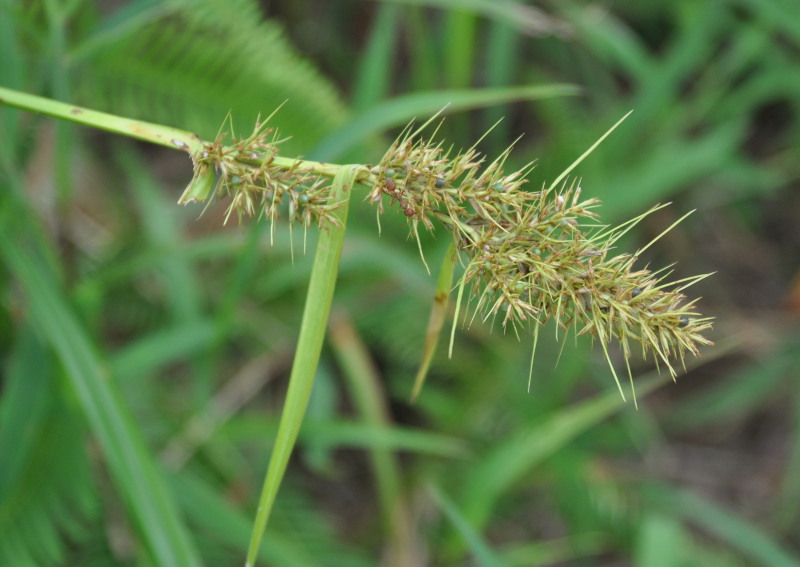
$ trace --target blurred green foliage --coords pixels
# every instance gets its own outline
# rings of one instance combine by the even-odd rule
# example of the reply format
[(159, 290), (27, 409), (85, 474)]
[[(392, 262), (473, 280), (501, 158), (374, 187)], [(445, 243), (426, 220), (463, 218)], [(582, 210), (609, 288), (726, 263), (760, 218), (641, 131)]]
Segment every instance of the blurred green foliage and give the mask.
[[(717, 341), (675, 386), (643, 364), (637, 368), (640, 409), (622, 403), (599, 353), (582, 339), (557, 342), (550, 326), (541, 334), (531, 392), (526, 392), (530, 343), (477, 324), (458, 332), (452, 361), (439, 352), (417, 405), (406, 403), (420, 355), (435, 277), (427, 275), (401, 219), (385, 215), (380, 238), (369, 205), (353, 202), (335, 302), (337, 317), (294, 460), (264, 543), (263, 563), (280, 566), (441, 565), (800, 565), (800, 405), (796, 270), (800, 238), (796, 184), (800, 173), (800, 20), (794, 0), (631, 2), (352, 1), (152, 1), (0, 1), (0, 85), (187, 129), (212, 139), (229, 111), (241, 132), (285, 102), (274, 122), (287, 137), (284, 154), (367, 163), (378, 159), (399, 125), (458, 99), (439, 136), (466, 148), (503, 117), (479, 147), (493, 157), (524, 133), (512, 155), (513, 167), (538, 159), (530, 183), (550, 181), (630, 108), (635, 112), (579, 169), (585, 194), (603, 199), (602, 222), (618, 222), (661, 200), (676, 203), (644, 224), (629, 245), (642, 244), (690, 208), (698, 211), (663, 240), (647, 260), (657, 267), (677, 261), (676, 273), (719, 272), (698, 286), (704, 313), (718, 315)], [(205, 211), (173, 205), (191, 174), (184, 155), (136, 144), (0, 107), (0, 255), (2, 374), (0, 405), (0, 565), (239, 565), (242, 561), (283, 395), (310, 265), (298, 237), (279, 229), (272, 247), (264, 223), (222, 227), (223, 205)], [(442, 257), (448, 240), (431, 235), (424, 242), (429, 259)], [(543, 98), (541, 87), (560, 86)]]

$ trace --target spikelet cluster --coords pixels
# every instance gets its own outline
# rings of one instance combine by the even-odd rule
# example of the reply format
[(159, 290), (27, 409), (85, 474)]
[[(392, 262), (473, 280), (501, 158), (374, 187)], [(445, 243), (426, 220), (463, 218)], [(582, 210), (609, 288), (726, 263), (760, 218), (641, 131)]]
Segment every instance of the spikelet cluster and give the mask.
[[(470, 319), (498, 321), (505, 328), (532, 327), (536, 338), (539, 327), (552, 319), (560, 329), (597, 338), (609, 360), (608, 344), (618, 341), (627, 364), (636, 342), (644, 357), (651, 353), (675, 375), (670, 359), (678, 358), (683, 364), (685, 353), (698, 354), (698, 345), (713, 344), (701, 334), (711, 328), (711, 320), (695, 311), (696, 300), (688, 301), (682, 292), (705, 275), (668, 283), (669, 270), (636, 269), (635, 264), (644, 248), (633, 254), (616, 252), (615, 246), (622, 235), (659, 206), (615, 228), (597, 224), (596, 199), (584, 199), (578, 182), (566, 182), (532, 191), (526, 187), (532, 164), (507, 174), (503, 168), (511, 148), (489, 164), (474, 147), (457, 153), (406, 129), (388, 150), (377, 165), (365, 169), (357, 181), (369, 189), (367, 198), (377, 209), (378, 216), (390, 209), (401, 210), (418, 242), (420, 226), (429, 231), (442, 224), (451, 233), (464, 269), (457, 287), (459, 304), (464, 294)], [(195, 156), (195, 180), (213, 170), (217, 177), (214, 198), (229, 197), (228, 215), (264, 216), (273, 222), (281, 218), (304, 225), (336, 223), (328, 203), (330, 168), (334, 165), (277, 158), (278, 136), (260, 120), (251, 135), (223, 146), (223, 135)]]
[(226, 134), (220, 134), (214, 142), (205, 144), (202, 152), (194, 156), (194, 182), (212, 173), (215, 184), (210, 200), (230, 199), (225, 222), (235, 213), (239, 221), (244, 217), (264, 217), (272, 223), (285, 218), (290, 224), (299, 223), (306, 229), (316, 222), (322, 227), (327, 223), (337, 224), (337, 220), (330, 213), (336, 206), (328, 203), (330, 181), (310, 168), (302, 166), (302, 160), (283, 160), (289, 163), (277, 163), (278, 148), (281, 141), (273, 128), (267, 127), (267, 120), (257, 120), (253, 133), (243, 139), (232, 135), (232, 140), (226, 145)]
[(698, 345), (712, 343), (701, 334), (712, 326), (709, 318), (701, 317), (695, 310), (696, 300), (687, 302), (682, 290), (706, 276), (691, 277), (680, 282), (666, 283), (668, 272), (634, 268), (639, 254), (616, 253), (614, 246), (622, 235), (653, 210), (614, 229), (596, 224), (598, 200), (582, 198), (581, 186), (574, 182), (535, 191), (526, 190), (526, 177), (532, 166), (507, 174), (502, 170), (509, 151), (486, 165), (473, 147), (451, 159), (441, 145), (403, 133), (372, 171), (375, 182), (368, 199), (382, 209), (387, 203), (396, 205), (408, 218), (412, 234), (417, 235), (419, 225), (431, 230), (436, 220), (450, 229), (465, 269), (459, 284), (459, 299), (465, 291), (472, 318), (500, 320), (503, 326), (533, 325), (535, 331), (549, 320), (554, 320), (559, 330), (573, 328), (578, 335), (590, 335), (600, 342), (608, 359), (607, 345), (614, 339), (620, 343), (626, 363), (636, 342), (645, 356), (651, 351), (675, 375), (669, 358), (676, 357), (683, 363), (684, 353), (698, 354)]

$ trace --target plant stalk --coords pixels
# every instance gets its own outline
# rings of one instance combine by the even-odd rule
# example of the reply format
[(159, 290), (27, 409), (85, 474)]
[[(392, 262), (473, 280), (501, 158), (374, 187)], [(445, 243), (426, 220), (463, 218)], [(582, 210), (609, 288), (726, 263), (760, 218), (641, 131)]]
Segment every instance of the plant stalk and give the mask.
[(338, 226), (330, 225), (320, 233), (309, 285), (299, 336), (285, 403), (262, 491), (247, 556), (246, 567), (254, 566), (264, 532), (301, 425), (311, 392), (327, 326), (343, 243), (350, 195), (354, 183), (363, 166), (349, 165), (340, 167), (333, 180), (331, 204), (343, 204), (335, 210)]
[(451, 243), (446, 253), (441, 266), (426, 334), (422, 360), (417, 373), (410, 398), (412, 403), (416, 400), (422, 388), (438, 344), (440, 333), (446, 319), (446, 312), (449, 295), (452, 287), (452, 282), (457, 256), (457, 250), (455, 244)]
[[(195, 133), (163, 125), (126, 118), (6, 88), (0, 86), (0, 103), (26, 110), (47, 115), (86, 126), (144, 141), (188, 152), (192, 156), (200, 154), (204, 149), (206, 142)], [(335, 164), (275, 156), (271, 164), (281, 169), (297, 168), (333, 178), (342, 166)], [(367, 170), (361, 169), (359, 177), (363, 178), (368, 175)]]

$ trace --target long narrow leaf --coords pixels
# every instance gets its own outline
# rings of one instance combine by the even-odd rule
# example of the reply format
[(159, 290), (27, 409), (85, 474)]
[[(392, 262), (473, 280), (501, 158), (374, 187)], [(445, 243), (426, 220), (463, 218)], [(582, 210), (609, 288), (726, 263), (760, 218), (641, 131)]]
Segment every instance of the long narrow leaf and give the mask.
[(652, 487), (651, 495), (655, 501), (673, 513), (701, 526), (705, 530), (711, 533), (755, 561), (755, 564), (767, 567), (799, 567), (800, 557), (792, 554), (762, 530), (711, 502), (687, 491), (677, 490), (663, 485)]
[(358, 172), (358, 166), (342, 166), (334, 178), (330, 205), (338, 206), (334, 213), (338, 226), (327, 226), (320, 234), (302, 320), (300, 334), (281, 421), (262, 490), (246, 563), (247, 567), (254, 566), (263, 535), (302, 422), (311, 392), (322, 346), (333, 294), (343, 242), (349, 201), (353, 184)]
[(324, 161), (332, 161), (345, 153), (363, 140), (388, 128), (401, 125), (416, 117), (428, 116), (447, 106), (446, 112), (489, 106), (517, 100), (535, 100), (560, 96), (577, 95), (580, 91), (576, 86), (565, 84), (542, 85), (478, 90), (474, 89), (440, 91), (417, 93), (400, 97), (375, 105), (361, 114), (339, 130), (324, 139), (311, 153), (314, 158)]
[(485, 567), (500, 567), (506, 564), (491, 548), (481, 536), (470, 524), (466, 517), (453, 501), (446, 496), (434, 485), (428, 485), (428, 492), (433, 500), (461, 537), (474, 558), (475, 564)]
[(85, 431), (82, 418), (71, 403), (58, 397), (58, 370), (51, 352), (28, 325), (22, 325), (12, 352), (0, 399), (0, 537), (0, 565), (28, 566), (62, 564), (66, 550), (86, 535), (81, 528), (96, 517), (98, 499), (92, 477), (89, 456), (84, 447)]
[(34, 239), (24, 239), (20, 236), (27, 232), (12, 215), (12, 209), (7, 207), (0, 223), (0, 253), (11, 272), (15, 274), (27, 296), (28, 310), (40, 333), (48, 339), (57, 354), (94, 435), (98, 438), (113, 478), (128, 508), (134, 524), (151, 559), (161, 566), (191, 567), (202, 563), (180, 520), (172, 499), (136, 425), (85, 330), (57, 287), (58, 278), (44, 261)]

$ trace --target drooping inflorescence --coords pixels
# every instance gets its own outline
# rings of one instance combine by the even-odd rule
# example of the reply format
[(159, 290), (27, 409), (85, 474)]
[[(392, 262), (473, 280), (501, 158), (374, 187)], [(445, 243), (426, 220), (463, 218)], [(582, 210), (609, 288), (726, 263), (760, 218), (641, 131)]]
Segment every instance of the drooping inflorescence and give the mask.
[[(474, 147), (456, 154), (406, 128), (377, 165), (364, 169), (358, 181), (369, 188), (368, 200), (376, 207), (379, 215), (396, 206), (406, 218), (419, 243), (419, 226), (431, 230), (442, 224), (451, 233), (464, 270), (457, 285), (459, 307), (464, 294), (471, 313), (468, 320), (499, 320), (503, 327), (533, 326), (535, 338), (541, 325), (553, 319), (557, 329), (574, 329), (576, 334), (596, 337), (610, 362), (608, 346), (614, 340), (620, 344), (626, 363), (632, 354), (632, 343), (639, 343), (644, 357), (650, 352), (675, 375), (670, 359), (675, 356), (683, 363), (685, 352), (698, 355), (698, 346), (712, 343), (701, 334), (711, 328), (711, 319), (694, 312), (696, 300), (688, 301), (682, 292), (705, 275), (667, 283), (668, 272), (634, 268), (644, 248), (633, 254), (615, 252), (619, 238), (657, 207), (615, 228), (597, 224), (596, 199), (583, 199), (581, 187), (576, 181), (559, 183), (530, 192), (526, 187), (532, 164), (507, 174), (503, 169), (511, 148), (487, 164)], [(327, 178), (337, 165), (277, 158), (277, 137), (259, 121), (251, 136), (224, 147), (221, 139), (206, 145), (201, 155), (195, 157), (197, 177), (213, 167), (219, 178), (214, 195), (231, 197), (229, 214), (263, 215), (273, 221), (285, 214), (291, 222), (300, 221), (306, 228), (316, 221), (323, 227), (329, 219)], [(280, 206), (288, 194), (288, 204)]]
[(608, 357), (607, 344), (614, 339), (620, 343), (626, 362), (631, 355), (631, 342), (640, 343), (644, 356), (650, 351), (675, 375), (669, 357), (677, 356), (682, 363), (685, 351), (697, 355), (699, 344), (712, 344), (701, 333), (711, 328), (711, 320), (693, 311), (697, 300), (688, 302), (681, 291), (706, 276), (691, 277), (671, 284), (664, 281), (669, 272), (634, 268), (642, 250), (634, 254), (614, 253), (614, 245), (622, 235), (659, 206), (615, 229), (597, 225), (594, 209), (599, 201), (581, 198), (581, 188), (576, 182), (529, 192), (524, 188), (531, 165), (507, 175), (502, 170), (508, 151), (486, 166), (473, 148), (450, 159), (439, 145), (404, 134), (394, 143), (373, 172), (377, 180), (369, 198), (381, 208), (385, 197), (398, 204), (408, 218), (415, 235), (420, 224), (431, 230), (434, 219), (449, 227), (465, 268), (459, 283), (459, 296), (467, 289), (467, 302), (473, 306), (471, 318), (494, 319), (500, 316), (503, 326), (530, 323), (537, 327), (552, 319), (559, 330), (573, 327), (577, 333), (597, 337)]

